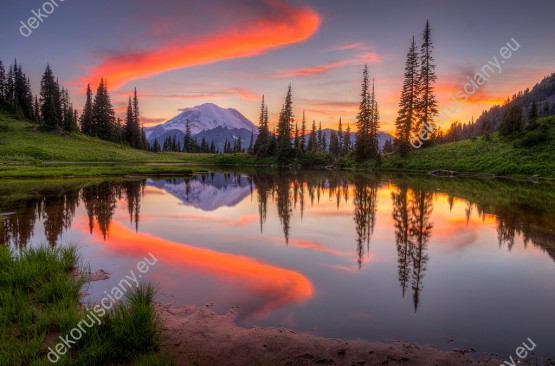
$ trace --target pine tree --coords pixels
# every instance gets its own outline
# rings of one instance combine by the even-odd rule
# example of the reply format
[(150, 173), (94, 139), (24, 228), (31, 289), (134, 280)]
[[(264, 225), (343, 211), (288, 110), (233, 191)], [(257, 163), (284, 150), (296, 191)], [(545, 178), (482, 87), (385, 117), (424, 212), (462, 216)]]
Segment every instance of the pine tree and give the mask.
[(329, 153), (336, 158), (339, 157), (340, 151), (340, 146), (338, 136), (337, 134), (333, 129), (330, 133), (330, 138)]
[(127, 141), (126, 140), (125, 135), (126, 135), (125, 131), (125, 127), (121, 118), (117, 117), (115, 126), (114, 131), (114, 141), (119, 142)]
[(301, 125), (301, 130), (300, 135), (301, 133), (300, 140), (300, 150), (301, 154), (305, 152), (307, 140), (306, 142), (306, 120), (305, 113), (303, 110), (303, 117)]
[(134, 147), (136, 142), (134, 140), (134, 116), (132, 102), (131, 98), (129, 95), (128, 103), (125, 120), (124, 131), (124, 140), (130, 145), (128, 146)]
[(102, 139), (107, 140), (112, 140), (115, 122), (115, 113), (113, 109), (105, 80), (101, 79), (92, 107), (93, 126), (95, 126), (97, 136)]
[(523, 122), (522, 107), (520, 103), (511, 103), (504, 111), (501, 123), (499, 127), (499, 131), (500, 135), (505, 137), (516, 138), (522, 132), (523, 128)]
[(145, 149), (146, 141), (146, 136), (144, 133), (144, 129), (140, 121), (140, 117), (139, 102), (138, 97), (137, 90), (138, 89), (134, 88), (133, 105), (133, 139), (135, 143), (134, 147), (138, 149)]
[(14, 96), (14, 77), (13, 68), (10, 66), (8, 69), (6, 76), (6, 83), (4, 93), (4, 97), (5, 105), (10, 108), (14, 108), (15, 101)]
[(153, 152), (160, 152), (160, 147), (157, 139), (155, 138), (153, 146)]
[(392, 139), (387, 139), (383, 147), (382, 152), (385, 153), (389, 153), (393, 152), (393, 144), (391, 140)]
[(287, 163), (292, 154), (291, 137), (292, 125), (294, 116), (292, 106), (293, 105), (292, 98), (292, 89), (290, 83), (288, 89), (283, 107), (279, 117), (278, 125), (277, 152), (278, 159), (280, 163)]
[(401, 156), (406, 156), (410, 148), (411, 132), (416, 125), (418, 96), (419, 89), (418, 58), (416, 51), (416, 44), (413, 36), (411, 45), (407, 54), (407, 58), (405, 68), (404, 80), (399, 107), (398, 115), (395, 123), (396, 127), (396, 140)]
[(268, 112), (267, 107), (265, 104), (265, 99), (263, 94), (259, 119), (258, 135), (253, 148), (253, 152), (259, 157), (265, 157), (268, 153), (268, 149), (270, 141), (270, 133), (268, 123)]
[(307, 149), (308, 151), (312, 151), (313, 152), (318, 150), (317, 137), (316, 123), (315, 120), (313, 120), (312, 129), (309, 137)]
[(43, 122), (48, 129), (55, 129), (61, 125), (60, 91), (57, 83), (55, 80), (54, 75), (49, 65), (48, 64), (41, 80), (40, 102), (41, 104), (40, 112)]
[(527, 131), (531, 131), (537, 128), (538, 126), (537, 120), (538, 118), (538, 113), (537, 104), (535, 100), (533, 100), (528, 114), (528, 121), (527, 128), (526, 126)]
[(318, 132), (317, 137), (317, 150), (322, 151), (323, 149), (323, 135), (321, 122), (319, 122)]
[(242, 151), (242, 140), (240, 135), (235, 142), (234, 153), (241, 153)]
[(33, 118), (33, 98), (29, 80), (23, 72), (21, 65), (17, 65), (17, 61), (14, 61), (13, 70), (13, 98), (11, 107), (14, 112), (20, 116), (32, 120)]
[(343, 154), (346, 155), (351, 151), (351, 139), (350, 134), (351, 136), (350, 130), (351, 132), (350, 124), (348, 124), (348, 125), (343, 138)]
[(192, 151), (192, 140), (191, 131), (189, 123), (189, 119), (187, 119), (186, 122), (186, 132), (185, 132), (183, 148), (184, 152), (191, 153)]
[(361, 87), (361, 101), (359, 105), (359, 112), (357, 116), (357, 131), (355, 145), (355, 149), (357, 160), (361, 161), (370, 157), (371, 153), (370, 128), (371, 118), (373, 103), (370, 98), (369, 89), (369, 82), (368, 65), (365, 64), (363, 72), (363, 79)]
[(378, 157), (379, 149), (378, 135), (379, 127), (379, 113), (378, 104), (376, 99), (374, 79), (372, 81), (372, 89), (370, 97), (370, 104), (371, 112), (368, 132), (369, 144), (369, 157), (374, 158)]
[(5, 106), (6, 104), (6, 98), (5, 100), (7, 84), (6, 75), (6, 71), (3, 63), (1, 59), (0, 60), (0, 107)]
[(35, 95), (34, 102), (34, 118), (35, 122), (39, 123), (41, 122), (40, 107), (39, 103), (38, 96)]
[(92, 92), (89, 84), (88, 83), (86, 94), (86, 101), (82, 112), (80, 121), (81, 127), (81, 131), (85, 134), (92, 136), (96, 136), (96, 130), (93, 125), (92, 108), (92, 99), (93, 101)]
[(492, 134), (491, 122), (487, 118), (484, 122), (484, 123), (482, 126), (482, 134), (488, 141), (491, 140), (491, 132)]
[(342, 119), (340, 116), (339, 123), (337, 136), (338, 138), (338, 156), (342, 156), (344, 155), (343, 151), (344, 141), (344, 136), (342, 124)]
[(64, 88), (61, 88), (61, 93), (60, 91), (61, 99), (62, 121), (62, 125), (65, 130), (69, 132), (74, 132), (78, 129), (77, 125), (77, 121), (74, 121), (74, 111), (72, 103), (71, 103), (68, 90)]
[(298, 123), (295, 124), (294, 141), (294, 154), (297, 158), (298, 157), (301, 155), (300, 138), (299, 133)]
[[(249, 144), (247, 152), (251, 155), (253, 154), (254, 142), (254, 132), (251, 128), (251, 135)], [(210, 152), (212, 152), (211, 150)]]
[(435, 140), (436, 135), (435, 130), (436, 126), (433, 120), (438, 113), (438, 103), (434, 93), (434, 85), (437, 80), (437, 76), (435, 72), (436, 66), (432, 55), (433, 45), (431, 39), (431, 28), (427, 20), (423, 36), (423, 44), (421, 45), (420, 60), (419, 87), (418, 93), (419, 97), (417, 105), (418, 122), (414, 127), (413, 133), (417, 134), (422, 129), (427, 129), (429, 136), (428, 140), (423, 143), (428, 145)]

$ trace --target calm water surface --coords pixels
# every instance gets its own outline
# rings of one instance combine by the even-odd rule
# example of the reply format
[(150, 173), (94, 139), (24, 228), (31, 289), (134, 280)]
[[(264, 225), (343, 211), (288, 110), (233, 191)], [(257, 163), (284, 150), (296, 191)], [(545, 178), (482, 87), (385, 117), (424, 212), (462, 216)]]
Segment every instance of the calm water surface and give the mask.
[(529, 336), (537, 345), (537, 355), (555, 356), (555, 191), (552, 185), (490, 180), (387, 176), (329, 172), (254, 171), (216, 172), (186, 177), (99, 181), (27, 182), (0, 182), (0, 238), (12, 245), (28, 246), (44, 243), (77, 243), (93, 272), (101, 268), (113, 273), (109, 280), (91, 283), (89, 301), (98, 301), (135, 267), (138, 261), (150, 252), (159, 260), (145, 276), (163, 286), (160, 301), (211, 306), (215, 312), (238, 311), (240, 324), (247, 326), (281, 326), (328, 337), (355, 338), (376, 341), (404, 340), (433, 345), (440, 349), (465, 348), (508, 355)]

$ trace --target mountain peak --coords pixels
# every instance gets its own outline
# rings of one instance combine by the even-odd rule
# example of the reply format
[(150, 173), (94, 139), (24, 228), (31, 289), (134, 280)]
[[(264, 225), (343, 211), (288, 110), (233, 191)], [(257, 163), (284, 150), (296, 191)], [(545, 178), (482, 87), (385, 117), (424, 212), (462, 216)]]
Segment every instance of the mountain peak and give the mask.
[(150, 140), (150, 135), (161, 135), (172, 130), (177, 130), (184, 133), (188, 122), (193, 136), (203, 131), (211, 130), (218, 127), (222, 127), (230, 129), (246, 129), (250, 131), (255, 128), (255, 125), (234, 108), (223, 108), (213, 103), (206, 103), (189, 108), (179, 109), (180, 113), (175, 117), (160, 125), (154, 127), (146, 128), (145, 131)]

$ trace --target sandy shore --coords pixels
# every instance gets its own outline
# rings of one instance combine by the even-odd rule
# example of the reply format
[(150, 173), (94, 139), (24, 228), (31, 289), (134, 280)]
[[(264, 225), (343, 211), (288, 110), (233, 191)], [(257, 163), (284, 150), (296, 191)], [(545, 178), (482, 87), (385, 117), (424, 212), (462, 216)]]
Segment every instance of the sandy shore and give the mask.
[(430, 346), (415, 345), (403, 342), (396, 342), (388, 344), (324, 338), (280, 328), (242, 328), (235, 323), (237, 314), (231, 311), (223, 315), (216, 314), (209, 309), (190, 305), (178, 308), (166, 305), (157, 305), (159, 313), (164, 324), (163, 339), (163, 348), (178, 356), (178, 365), (226, 365), (230, 366), (257, 365), (286, 365), (290, 366), (313, 365), (381, 365), (450, 366), (477, 365), (498, 366), (503, 362), (499, 358), (491, 357), (483, 361), (472, 360), (466, 352), (461, 351), (441, 352)]

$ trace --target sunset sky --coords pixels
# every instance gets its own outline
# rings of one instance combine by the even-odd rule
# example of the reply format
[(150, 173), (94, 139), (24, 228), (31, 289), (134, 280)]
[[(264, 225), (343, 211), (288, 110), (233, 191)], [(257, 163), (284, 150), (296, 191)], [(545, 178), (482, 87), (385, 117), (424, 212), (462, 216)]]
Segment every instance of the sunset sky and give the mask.
[(284, 0), (215, 0), (195, 1), (173, 0), (96, 1), (56, 0), (59, 5), (28, 38), (20, 34), (21, 20), (26, 21), (45, 1), (4, 0), (0, 19), (0, 57), (6, 65), (16, 58), (31, 79), (34, 93), (38, 92), (40, 76), (46, 64), (50, 64), (62, 84), (69, 87), (75, 107), (82, 108), (86, 83), (91, 82), (94, 91), (100, 77), (107, 77), (115, 108), (122, 115), (129, 95), (134, 87), (138, 88), (141, 100), (141, 111), (145, 125), (159, 124), (176, 115), (178, 110), (207, 102), (238, 109), (256, 124), (262, 94), (266, 95), (273, 124), (281, 107), (288, 84), (292, 83), (295, 113), (299, 119), (304, 109), (308, 119), (321, 121), (324, 127), (336, 127), (339, 117), (353, 125), (358, 106), (362, 68), (365, 61), (369, 64), (371, 76), (376, 79), (376, 90), (381, 113), (382, 130), (392, 133), (401, 88), (406, 54), (413, 34), (419, 44), (426, 19), (430, 20), (438, 76), (437, 93), (440, 107), (467, 82), (467, 76), (471, 76), (495, 56), (499, 57), (499, 49), (513, 38), (522, 46), (503, 66), (503, 73), (492, 75), (488, 81), (450, 121), (457, 120), (464, 122), (519, 90), (530, 87), (555, 70), (555, 21), (555, 2), (551, 0), (531, 1), (454, 1)]

